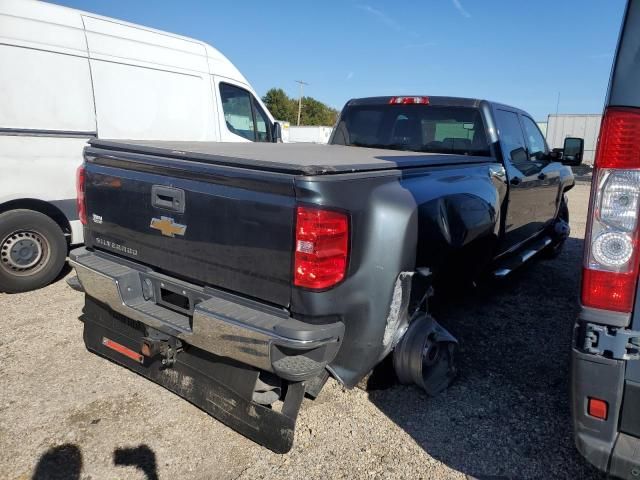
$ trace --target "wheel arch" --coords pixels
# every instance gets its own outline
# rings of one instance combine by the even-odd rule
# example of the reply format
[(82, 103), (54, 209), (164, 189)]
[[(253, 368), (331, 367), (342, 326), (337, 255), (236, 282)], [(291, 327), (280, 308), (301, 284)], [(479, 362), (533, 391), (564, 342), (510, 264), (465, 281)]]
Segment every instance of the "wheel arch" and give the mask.
[(62, 210), (50, 202), (31, 198), (24, 198), (20, 199), (16, 199), (0, 204), (0, 214), (5, 213), (9, 211), (23, 209), (35, 211), (45, 215), (49, 217), (58, 224), (64, 234), (67, 244), (69, 245), (71, 238), (71, 225), (69, 220)]

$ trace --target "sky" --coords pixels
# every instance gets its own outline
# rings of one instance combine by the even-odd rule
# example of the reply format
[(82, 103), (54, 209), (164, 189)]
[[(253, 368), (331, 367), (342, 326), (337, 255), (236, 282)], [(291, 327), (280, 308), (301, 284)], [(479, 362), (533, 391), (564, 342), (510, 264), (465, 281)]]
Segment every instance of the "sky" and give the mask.
[(349, 98), (382, 95), (442, 95), (484, 98), (520, 107), (542, 121), (557, 108), (560, 113), (601, 113), (624, 8), (625, 0), (397, 0), (393, 1), (353, 0), (294, 1), (140, 0), (55, 0), (56, 3), (191, 37), (209, 43), (226, 55), (247, 78), (260, 96), (273, 87), (283, 88), (291, 97), (298, 98), (299, 92), (295, 79), (307, 82), (304, 93), (339, 110)]

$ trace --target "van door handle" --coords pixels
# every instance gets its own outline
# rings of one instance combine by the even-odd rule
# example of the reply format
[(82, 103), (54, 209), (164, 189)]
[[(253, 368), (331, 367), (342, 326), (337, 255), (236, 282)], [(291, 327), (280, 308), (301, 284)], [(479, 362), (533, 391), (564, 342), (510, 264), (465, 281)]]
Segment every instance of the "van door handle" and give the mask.
[(518, 177), (514, 177), (510, 180), (510, 184), (516, 186), (520, 184), (521, 183), (521, 179)]
[(151, 191), (152, 198), (151, 201), (153, 207), (164, 209), (180, 213), (184, 213), (185, 207), (185, 191), (180, 189), (158, 185), (153, 185)]
[(541, 172), (538, 176), (539, 181), (540, 180), (543, 180), (547, 178), (547, 175), (546, 174)]

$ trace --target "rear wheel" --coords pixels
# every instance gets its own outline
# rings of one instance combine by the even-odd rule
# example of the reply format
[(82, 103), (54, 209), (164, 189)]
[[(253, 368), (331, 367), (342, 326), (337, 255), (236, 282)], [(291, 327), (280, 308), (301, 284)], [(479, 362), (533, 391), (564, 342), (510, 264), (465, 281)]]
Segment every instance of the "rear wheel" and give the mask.
[(455, 378), (457, 371), (455, 359), (458, 348), (458, 341), (429, 315), (425, 314), (413, 320), (399, 343), (393, 351), (393, 364), (398, 380), (405, 385), (413, 383), (422, 388), (428, 395), (433, 396), (438, 394), (447, 388)]
[[(562, 251), (564, 245), (566, 241), (567, 236), (562, 236), (561, 239), (557, 240), (546, 248), (542, 253), (545, 258), (552, 259), (558, 257)], [(567, 226), (569, 223), (569, 212), (568, 205), (566, 199), (564, 195), (560, 205), (559, 211), (554, 226), (555, 228), (559, 222), (564, 222)], [(553, 232), (556, 234), (558, 232)]]
[(62, 269), (66, 258), (67, 250), (67, 244), (63, 233), (58, 224), (49, 217), (41, 213), (30, 210), (14, 210), (0, 214), (0, 290), (9, 293), (15, 293), (29, 291), (45, 286), (55, 279)]

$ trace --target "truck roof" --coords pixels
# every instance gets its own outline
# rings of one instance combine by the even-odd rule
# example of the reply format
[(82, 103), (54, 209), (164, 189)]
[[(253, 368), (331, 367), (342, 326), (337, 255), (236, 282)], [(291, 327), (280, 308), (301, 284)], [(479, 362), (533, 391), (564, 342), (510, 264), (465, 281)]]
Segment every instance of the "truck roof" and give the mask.
[(314, 144), (232, 143), (187, 141), (117, 140), (93, 138), (89, 142), (92, 148), (86, 151), (90, 155), (108, 155), (129, 156), (139, 154), (198, 161), (205, 163), (286, 173), (297, 175), (317, 175), (444, 165), (459, 164), (486, 163), (494, 160), (488, 157), (433, 153), (426, 153), (336, 145)]
[(473, 98), (441, 96), (421, 95), (397, 95), (395, 96), (389, 96), (369, 97), (355, 98), (348, 101), (346, 105), (373, 105), (388, 104), (392, 98), (403, 97), (421, 97), (429, 99), (429, 105), (444, 106), (478, 107), (485, 100)]
[(479, 108), (483, 105), (491, 105), (495, 107), (507, 109), (520, 112), (528, 116), (530, 115), (519, 108), (497, 102), (484, 99), (474, 98), (443, 96), (418, 95), (398, 95), (394, 96), (367, 97), (359, 98), (350, 99), (345, 106), (368, 105), (377, 105), (388, 104), (392, 98), (403, 97), (424, 97), (429, 99), (429, 105), (434, 106), (461, 107)]

